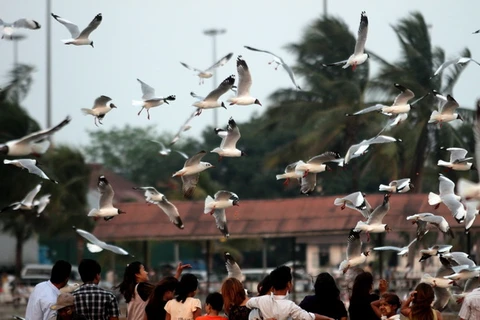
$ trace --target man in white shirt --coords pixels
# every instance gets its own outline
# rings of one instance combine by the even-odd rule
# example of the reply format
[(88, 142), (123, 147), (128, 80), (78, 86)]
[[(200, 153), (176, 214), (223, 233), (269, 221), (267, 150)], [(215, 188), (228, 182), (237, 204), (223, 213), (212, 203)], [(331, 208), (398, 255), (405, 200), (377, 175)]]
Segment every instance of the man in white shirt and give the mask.
[(296, 320), (334, 320), (332, 318), (308, 312), (296, 305), (293, 301), (286, 299), (288, 293), (292, 286), (292, 275), (289, 267), (285, 266), (282, 266), (277, 268), (270, 273), (273, 291), (270, 295), (266, 295), (249, 299), (246, 306), (251, 309), (258, 309), (263, 319), (268, 319), (285, 320), (289, 318)]
[(459, 314), (459, 318), (462, 320), (469, 320), (480, 319), (480, 288), (476, 288), (478, 289), (475, 289), (466, 296), (462, 304), (461, 310), (460, 310)]
[(66, 285), (70, 277), (72, 265), (68, 262), (63, 260), (59, 260), (54, 265), (51, 271), (50, 280), (42, 282), (36, 285), (28, 300), (25, 316), (26, 320), (50, 320), (56, 318), (56, 310), (51, 309), (52, 305), (56, 304), (57, 298), (60, 293), (60, 289)]

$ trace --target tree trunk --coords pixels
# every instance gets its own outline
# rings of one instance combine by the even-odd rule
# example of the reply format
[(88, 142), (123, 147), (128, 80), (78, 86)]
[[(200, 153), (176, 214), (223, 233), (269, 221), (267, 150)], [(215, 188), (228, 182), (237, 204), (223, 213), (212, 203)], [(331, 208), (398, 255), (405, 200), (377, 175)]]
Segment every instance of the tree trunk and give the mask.
[(417, 143), (415, 153), (413, 158), (414, 162), (412, 166), (412, 171), (410, 175), (412, 180), (412, 182), (415, 187), (415, 193), (421, 193), (422, 189), (424, 165), (427, 153), (428, 139), (429, 141), (428, 132), (428, 122), (425, 120)]
[(84, 245), (84, 240), (80, 237), (76, 237), (77, 255), (76, 259), (77, 261), (77, 265), (79, 264), (83, 257)]
[(16, 232), (15, 236), (16, 240), (15, 255), (15, 276), (20, 279), (21, 272), (23, 265), (22, 256), (23, 258), (23, 236), (22, 232)]

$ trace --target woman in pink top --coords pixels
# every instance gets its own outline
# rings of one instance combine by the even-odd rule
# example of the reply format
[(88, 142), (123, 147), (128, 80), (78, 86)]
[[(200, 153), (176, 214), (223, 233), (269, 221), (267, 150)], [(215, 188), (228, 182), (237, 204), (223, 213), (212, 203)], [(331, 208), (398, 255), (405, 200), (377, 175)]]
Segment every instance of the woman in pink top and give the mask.
[(123, 295), (127, 303), (127, 320), (143, 320), (145, 316), (145, 308), (149, 296), (154, 286), (146, 281), (150, 280), (143, 264), (137, 260), (127, 265), (124, 274), (123, 282), (118, 286), (121, 294)]

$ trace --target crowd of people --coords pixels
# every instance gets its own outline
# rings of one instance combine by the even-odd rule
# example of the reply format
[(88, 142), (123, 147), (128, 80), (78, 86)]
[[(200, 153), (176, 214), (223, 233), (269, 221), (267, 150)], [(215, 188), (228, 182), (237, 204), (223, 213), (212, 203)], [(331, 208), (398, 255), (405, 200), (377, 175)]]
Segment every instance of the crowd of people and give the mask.
[[(222, 283), (221, 292), (210, 293), (206, 298), (203, 309), (202, 303), (196, 296), (198, 289), (198, 280), (195, 275), (188, 273), (182, 275), (182, 271), (190, 266), (179, 263), (175, 276), (165, 277), (155, 284), (149, 282), (148, 274), (141, 262), (135, 261), (126, 266), (122, 282), (116, 287), (124, 297), (127, 304), (127, 314), (122, 316), (129, 320), (285, 320), (375, 320), (400, 319), (400, 314), (411, 320), (442, 320), (442, 314), (431, 307), (435, 297), (433, 288), (428, 284), (421, 282), (403, 303), (396, 294), (388, 289), (388, 282), (383, 279), (379, 280), (378, 293), (374, 293), (374, 278), (370, 272), (361, 272), (355, 278), (349, 302), (348, 311), (340, 297), (340, 291), (333, 277), (328, 273), (321, 273), (316, 277), (314, 294), (304, 298), (299, 305), (289, 299), (289, 293), (292, 288), (292, 276), (290, 268), (286, 266), (277, 267), (259, 283), (256, 294), (248, 294), (239, 278), (228, 278)], [(29, 320), (117, 320), (120, 316), (118, 301), (113, 293), (98, 286), (100, 281), (101, 267), (97, 261), (90, 259), (82, 259), (78, 268), (83, 284), (70, 293), (63, 290), (68, 282), (72, 266), (67, 261), (59, 260), (53, 266), (50, 279), (37, 285), (32, 293), (28, 302), (25, 318)], [(480, 287), (466, 296), (459, 314), (459, 319), (466, 320), (480, 319)]]

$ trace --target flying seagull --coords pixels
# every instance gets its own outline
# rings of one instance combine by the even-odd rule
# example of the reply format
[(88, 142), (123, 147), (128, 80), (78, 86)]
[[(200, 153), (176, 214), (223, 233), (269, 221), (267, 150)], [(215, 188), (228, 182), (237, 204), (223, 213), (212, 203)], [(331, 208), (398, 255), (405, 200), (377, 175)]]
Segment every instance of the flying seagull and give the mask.
[(37, 185), (32, 189), (32, 190), (28, 192), (26, 196), (19, 202), (15, 202), (1, 209), (0, 212), (3, 212), (11, 209), (12, 210), (32, 210), (34, 207), (34, 200), (39, 191), (41, 190), (42, 185), (41, 183)]
[(133, 189), (137, 190), (141, 190), (145, 191), (144, 195), (145, 195), (147, 203), (152, 204), (156, 204), (159, 208), (163, 210), (168, 217), (172, 223), (180, 229), (184, 229), (184, 225), (180, 217), (178, 210), (175, 205), (172, 204), (165, 196), (165, 195), (159, 192), (153, 187), (134, 187)]
[(102, 217), (107, 221), (111, 219), (115, 216), (119, 214), (123, 214), (127, 213), (113, 206), (114, 191), (107, 179), (104, 175), (100, 175), (98, 179), (97, 186), (98, 190), (101, 194), (99, 202), (99, 209), (93, 208), (88, 214), (89, 217), (94, 217), (95, 221), (101, 217)]
[(365, 196), (366, 195), (359, 191), (348, 195), (342, 198), (337, 198), (333, 201), (335, 206), (341, 206), (341, 210), (343, 210), (347, 207), (359, 211), (363, 215), (365, 219), (368, 219), (373, 210), (370, 205)]
[(290, 164), (286, 166), (284, 173), (285, 174), (277, 174), (276, 176), (276, 180), (286, 179), (285, 180), (283, 184), (288, 185), (291, 178), (294, 179), (300, 180), (300, 178), (305, 174), (302, 172), (296, 172), (295, 169), (298, 163), (304, 161), (298, 161)]
[(234, 206), (238, 206), (239, 198), (235, 193), (229, 191), (221, 190), (214, 195), (214, 198), (208, 195), (205, 200), (204, 214), (208, 214), (212, 215), (215, 219), (216, 224), (217, 228), (221, 231), (223, 235), (227, 238), (229, 237), (229, 233), (227, 225), (225, 210), (226, 208)]
[(246, 156), (245, 152), (241, 151), (242, 150), (237, 149), (236, 145), (241, 136), (239, 129), (236, 123), (232, 117), (228, 120), (228, 125), (226, 131), (225, 129), (215, 128), (214, 130), (216, 134), (222, 137), (222, 141), (221, 142), (220, 147), (215, 148), (210, 152), (219, 154), (219, 162), (224, 157), (237, 157)]
[(387, 246), (377, 247), (373, 248), (373, 250), (378, 251), (386, 251), (390, 250), (392, 251), (396, 251), (398, 256), (405, 256), (408, 254), (409, 250), (409, 249), (417, 240), (417, 238), (414, 238), (408, 245), (403, 247)]
[(238, 85), (237, 94), (236, 96), (229, 99), (230, 105), (235, 105), (233, 104), (242, 105), (246, 105), (257, 104), (261, 106), (261, 104), (259, 100), (255, 98), (250, 95), (250, 90), (252, 83), (252, 79), (249, 68), (246, 62), (241, 56), (237, 56), (237, 72), (239, 77), (239, 81)]
[(384, 191), (394, 193), (405, 193), (409, 191), (414, 188), (410, 178), (402, 178), (404, 179), (395, 180), (391, 181), (388, 186), (386, 185), (380, 184), (379, 189), (379, 191)]
[(440, 204), (440, 203), (444, 203), (452, 214), (456, 221), (460, 224), (465, 218), (466, 210), (462, 202), (460, 202), (460, 197), (454, 193), (455, 183), (451, 180), (441, 174), (439, 176), (439, 196), (434, 193), (430, 192), (428, 196), (428, 201), (430, 205), (435, 205), (436, 210)]
[(197, 114), (199, 110), (198, 108), (197, 111), (194, 111), (181, 126), (178, 131), (173, 138), (169, 145), (171, 146), (172, 145), (176, 143), (180, 138), (182, 133), (190, 129), (191, 128), (190, 123)]
[[(92, 234), (91, 233), (73, 226), (72, 228), (81, 236), (86, 240), (88, 241), (87, 246), (90, 252), (99, 252), (105, 250), (107, 250), (120, 255), (130, 255), (127, 251), (120, 247), (108, 244), (105, 242), (100, 240)], [(88, 245), (91, 244), (90, 246)]]
[(382, 135), (378, 135), (368, 140), (363, 140), (363, 141), (357, 144), (355, 144), (349, 147), (345, 156), (344, 163), (346, 166), (354, 156), (358, 156), (363, 154), (366, 153), (366, 152), (370, 145), (375, 144), (379, 144), (395, 142), (400, 142), (403, 140), (394, 138), (394, 137)]
[(446, 68), (453, 64), (458, 64), (463, 65), (471, 61), (472, 61), (478, 65), (480, 66), (480, 63), (470, 57), (461, 57), (449, 60), (448, 60), (441, 64), (435, 72), (430, 78), (430, 79), (436, 76), (442, 71)]
[(354, 229), (355, 232), (359, 232), (364, 231), (367, 233), (367, 241), (370, 242), (370, 233), (377, 233), (390, 232), (391, 228), (386, 224), (382, 223), (383, 219), (390, 209), (390, 204), (389, 200), (391, 195), (390, 193), (386, 193), (383, 198), (383, 202), (373, 210), (373, 211), (369, 216), (366, 222), (362, 221), (358, 221)]
[(362, 11), (361, 16), (357, 39), (354, 52), (347, 60), (337, 62), (328, 64), (323, 64), (324, 67), (331, 66), (338, 66), (343, 64), (342, 68), (345, 69), (352, 65), (353, 72), (357, 67), (357, 66), (365, 62), (369, 57), (368, 53), (364, 53), (364, 50), (367, 37), (368, 29), (368, 18), (365, 11)]
[(19, 139), (9, 141), (4, 144), (0, 145), (0, 154), (11, 156), (27, 156), (32, 154), (37, 156), (45, 153), (48, 149), (50, 145), (49, 137), (61, 129), (65, 126), (71, 121), (71, 117), (66, 117), (61, 123), (54, 127), (47, 129), (35, 132), (25, 136)]
[(107, 113), (111, 111), (113, 108), (117, 108), (115, 104), (113, 104), (112, 100), (110, 97), (102, 95), (94, 100), (94, 106), (90, 109), (86, 108), (82, 108), (81, 111), (86, 115), (90, 114), (94, 116), (94, 122), (96, 126), (98, 126), (97, 121), (101, 124), (103, 119)]
[(219, 102), (218, 100), (221, 96), (229, 91), (232, 87), (235, 81), (235, 76), (231, 75), (223, 81), (217, 88), (212, 91), (204, 98), (200, 101), (194, 102), (193, 106), (198, 107), (196, 115), (200, 115), (203, 109), (210, 109), (217, 108), (221, 107), (226, 109), (224, 102)]
[(26, 159), (10, 160), (4, 159), (4, 164), (8, 164), (13, 165), (22, 169), (26, 169), (30, 173), (38, 176), (42, 178), (43, 179), (51, 181), (55, 183), (55, 184), (59, 184), (58, 183), (57, 181), (50, 178), (38, 167), (38, 163), (37, 160), (31, 159)]
[(94, 18), (86, 28), (80, 32), (78, 26), (71, 22), (58, 16), (51, 12), (51, 16), (66, 27), (70, 33), (72, 37), (72, 39), (62, 40), (66, 45), (70, 45), (70, 44), (78, 46), (81, 45), (89, 45), (94, 47), (93, 41), (88, 38), (91, 33), (99, 26), (102, 21), (102, 13), (97, 14)]
[(359, 232), (355, 232), (352, 228), (349, 234), (346, 255), (346, 259), (341, 262), (339, 266), (339, 270), (345, 274), (348, 270), (348, 269), (362, 264), (367, 260), (367, 256), (369, 255), (369, 251), (361, 252), (362, 245), (362, 241), (361, 243)]
[(275, 70), (277, 70), (280, 65), (286, 70), (291, 80), (295, 87), (299, 90), (301, 90), (300, 86), (296, 83), (295, 75), (294, 74), (292, 69), (286, 64), (282, 58), (269, 51), (257, 49), (249, 46), (243, 46), (247, 49), (254, 51), (261, 52), (269, 54), (274, 57), (273, 58), (273, 59), (269, 64), (275, 63), (276, 65)]
[(199, 174), (203, 171), (214, 166), (207, 162), (202, 162), (201, 159), (205, 156), (206, 152), (202, 150), (190, 158), (186, 160), (182, 169), (174, 173), (171, 177), (181, 176), (182, 181), (183, 185), (183, 189), (184, 197), (190, 199), (193, 195), (195, 189), (199, 179)]
[(460, 171), (467, 171), (475, 168), (472, 162), (467, 162), (474, 159), (471, 157), (466, 157), (468, 151), (462, 148), (448, 148), (445, 150), (450, 152), (450, 159), (448, 162), (443, 160), (438, 160), (437, 165), (449, 168), (453, 170)]
[(443, 123), (452, 121), (458, 119), (464, 121), (460, 114), (456, 112), (459, 106), (458, 102), (449, 94), (446, 98), (434, 90), (433, 94), (440, 102), (438, 109), (433, 111), (428, 122), (429, 123), (440, 123), (441, 126)]
[(224, 255), (226, 268), (227, 270), (228, 278), (234, 278), (240, 281), (241, 282), (243, 282), (244, 278), (244, 276), (238, 264), (231, 254), (225, 251)]
[(136, 80), (141, 84), (141, 88), (143, 95), (141, 101), (132, 100), (132, 105), (136, 107), (142, 107), (138, 113), (138, 117), (145, 108), (147, 112), (147, 117), (150, 121), (149, 109), (155, 107), (159, 106), (165, 103), (169, 105), (168, 101), (172, 101), (176, 100), (176, 96), (172, 95), (165, 97), (157, 97), (155, 94), (155, 89), (139, 79)]
[(2, 27), (2, 39), (16, 40), (15, 39), (16, 37), (15, 32), (16, 34), (16, 29), (21, 28), (30, 29), (35, 30), (40, 29), (41, 25), (36, 21), (31, 19), (21, 18), (23, 19), (19, 19), (12, 23), (8, 23), (0, 19), (0, 27)]
[(199, 77), (199, 84), (203, 84), (205, 79), (211, 78), (213, 75), (213, 70), (224, 65), (230, 60), (233, 55), (233, 53), (229, 53), (218, 61), (215, 64), (204, 70), (201, 70), (197, 68), (191, 66), (183, 62), (180, 62), (184, 67), (190, 70), (197, 72), (197, 76)]

